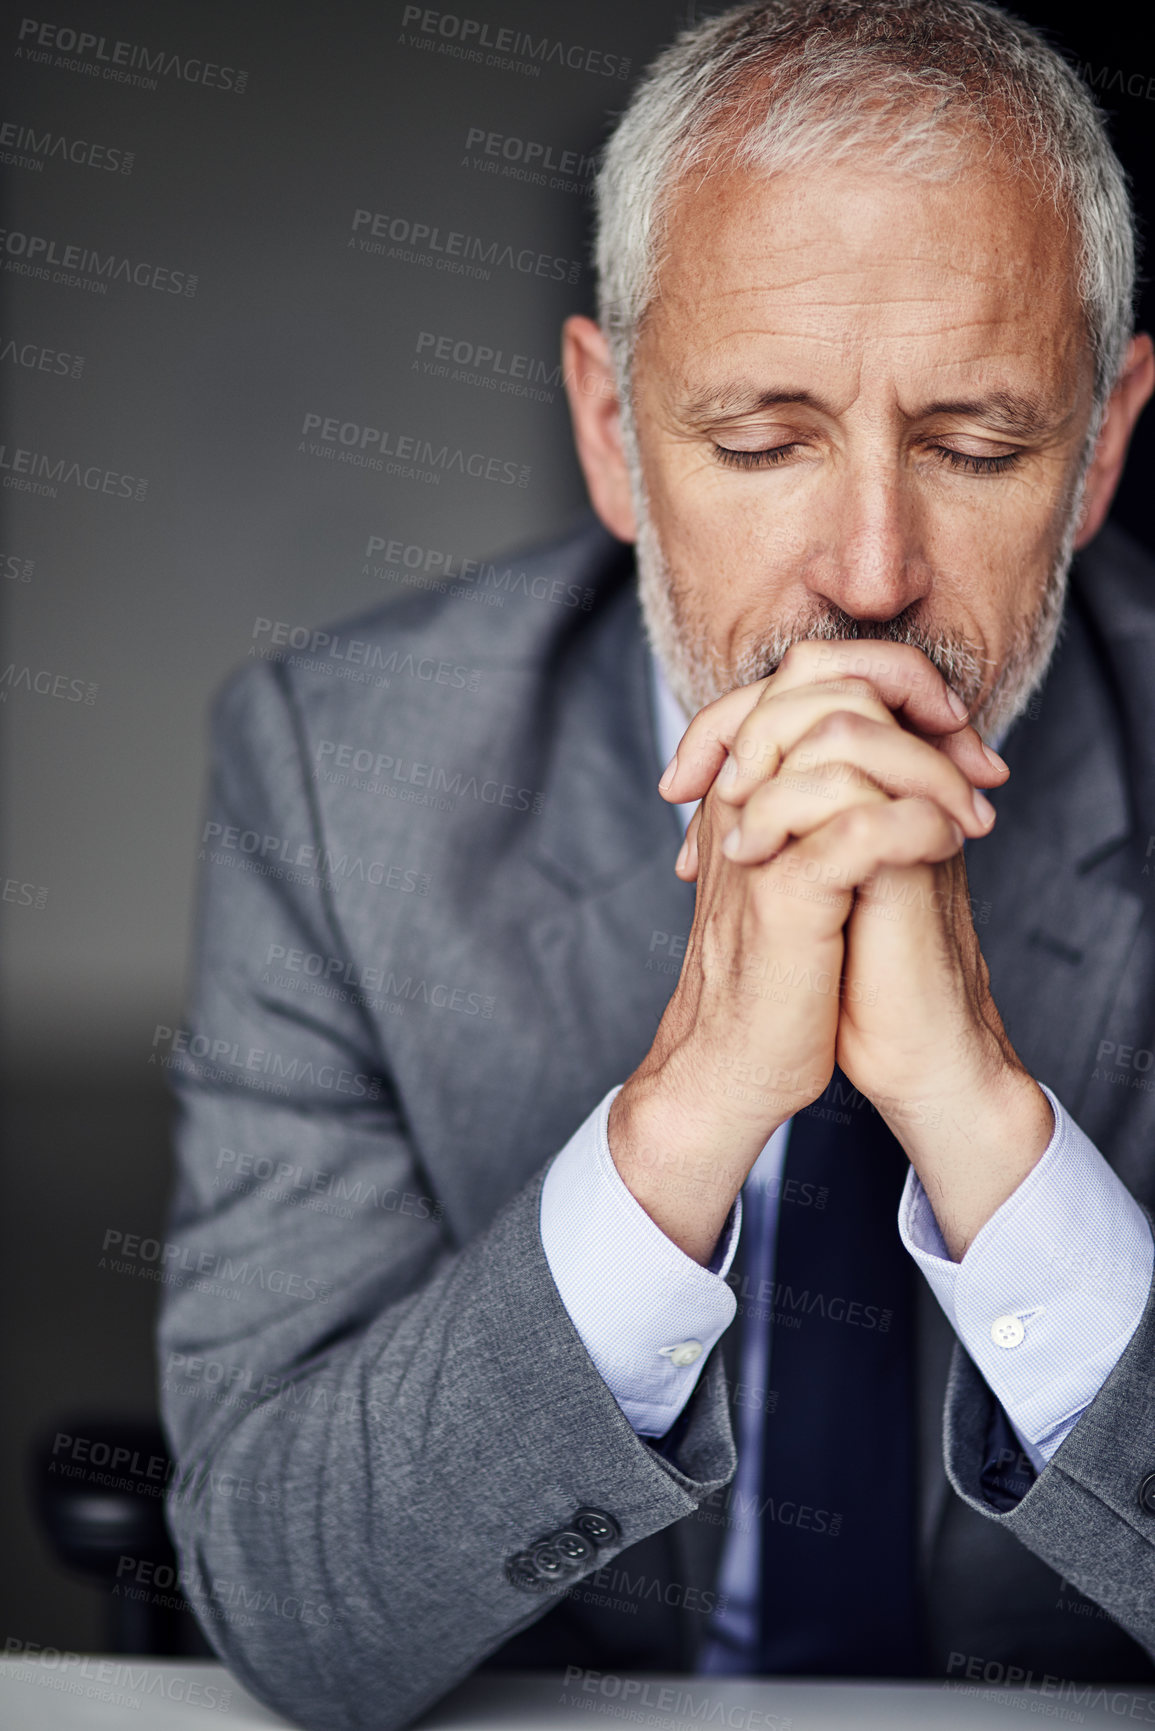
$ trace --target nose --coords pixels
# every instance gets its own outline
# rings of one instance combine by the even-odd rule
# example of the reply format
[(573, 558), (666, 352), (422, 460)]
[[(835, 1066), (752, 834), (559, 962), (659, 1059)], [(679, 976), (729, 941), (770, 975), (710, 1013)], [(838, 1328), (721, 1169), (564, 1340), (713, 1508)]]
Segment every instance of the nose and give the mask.
[(876, 448), (846, 462), (831, 478), (831, 489), (824, 501), (824, 524), (820, 532), (821, 556), (811, 564), (808, 580), (810, 591), (856, 619), (878, 622), (889, 621), (929, 593), (930, 567), (922, 549), (917, 504), (897, 463), (885, 460)]

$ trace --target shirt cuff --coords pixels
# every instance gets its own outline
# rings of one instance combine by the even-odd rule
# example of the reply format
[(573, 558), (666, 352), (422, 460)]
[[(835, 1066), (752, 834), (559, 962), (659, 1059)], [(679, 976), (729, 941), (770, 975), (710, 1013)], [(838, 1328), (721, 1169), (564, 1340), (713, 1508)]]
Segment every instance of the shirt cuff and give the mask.
[(564, 1305), (595, 1366), (637, 1434), (658, 1437), (669, 1429), (690, 1397), (709, 1353), (736, 1313), (737, 1299), (725, 1279), (735, 1255), (741, 1226), (741, 1197), (736, 1198), (708, 1269), (689, 1257), (661, 1231), (623, 1182), (609, 1150), (607, 1123), (610, 1106), (620, 1088), (612, 1089), (554, 1159), (546, 1173), (541, 1194), (540, 1231), (547, 1262)]
[(1049, 1088), (1039, 1083), (1055, 1114), (1052, 1138), (1036, 1166), (980, 1230), (959, 1263), (950, 1260), (926, 1192), (911, 1168), (900, 1201), (899, 1228), (903, 1243), (919, 1265), (968, 1354), (999, 1401), (1037, 1468), (1049, 1461), (1110, 1374), (1139, 1323), (1150, 1292), (1155, 1249), (1148, 1217), (1092, 1142), (1071, 1119)]

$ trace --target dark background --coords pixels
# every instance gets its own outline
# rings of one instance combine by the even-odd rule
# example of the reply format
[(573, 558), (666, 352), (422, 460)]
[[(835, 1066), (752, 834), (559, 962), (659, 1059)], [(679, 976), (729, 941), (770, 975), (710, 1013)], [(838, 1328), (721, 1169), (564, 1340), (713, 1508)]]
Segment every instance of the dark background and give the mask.
[[(404, 4), (73, 4), (53, 1), (48, 23), (226, 69), (206, 76), (155, 75), (155, 88), (91, 75), (99, 60), (36, 47), (13, 8), (0, 25), (2, 104), (6, 229), (150, 266), (183, 292), (113, 280), (104, 292), (22, 273), (23, 257), (0, 251), (0, 377), (4, 401), (0, 545), (1, 667), (3, 826), (0, 842), (4, 1144), (0, 1221), (0, 1327), (4, 1344), (0, 1479), (0, 1636), (86, 1650), (105, 1642), (97, 1594), (53, 1564), (23, 1495), (30, 1438), (72, 1412), (153, 1412), (155, 1286), (100, 1267), (106, 1232), (161, 1233), (170, 1170), (163, 1072), (152, 1062), (157, 1026), (179, 1026), (203, 788), (206, 702), (226, 672), (271, 637), (258, 620), (308, 627), (358, 613), (406, 593), (370, 538), (467, 558), (512, 548), (563, 528), (585, 501), (558, 380), (536, 400), (421, 370), (420, 333), (526, 356), (553, 371), (562, 317), (593, 308), (584, 181), (560, 190), (483, 172), (471, 127), (587, 156), (597, 147), (652, 51), (703, 9), (675, 0), (461, 0), (436, 9), (589, 50), (592, 68), (493, 69), (437, 52), (442, 38), (405, 23)], [(1098, 89), (1148, 233), (1155, 218), (1155, 41), (1123, 0), (1088, 8), (1023, 7)], [(350, 246), (357, 208), (580, 264), (574, 283), (495, 264), (484, 281)], [(489, 460), (514, 482), (437, 469), (437, 481), (407, 479), (302, 451), (308, 414), (379, 428)], [(114, 476), (107, 494), (60, 482), (54, 496), (9, 489), (16, 447)], [(1141, 426), (1115, 515), (1155, 551), (1150, 499), (1155, 420)], [(97, 145), (113, 169), (29, 150), (22, 129)], [(1155, 327), (1152, 285), (1144, 280), (1140, 327)], [(510, 593), (505, 608), (548, 604)]]

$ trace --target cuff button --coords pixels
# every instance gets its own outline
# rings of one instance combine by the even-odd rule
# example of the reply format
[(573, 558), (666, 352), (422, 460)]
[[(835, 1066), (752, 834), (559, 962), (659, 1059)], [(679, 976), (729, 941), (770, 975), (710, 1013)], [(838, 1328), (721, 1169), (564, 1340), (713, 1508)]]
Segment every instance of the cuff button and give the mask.
[(562, 1578), (567, 1571), (566, 1562), (553, 1537), (536, 1542), (529, 1554), (540, 1579), (551, 1582)]
[(560, 1529), (554, 1536), (553, 1543), (567, 1564), (576, 1568), (589, 1561), (595, 1555), (595, 1548), (591, 1540), (574, 1528)]
[(1138, 1500), (1141, 1507), (1148, 1512), (1155, 1513), (1155, 1473), (1149, 1473), (1141, 1482), (1138, 1489)]
[(699, 1340), (686, 1340), (659, 1349), (659, 1355), (668, 1358), (672, 1365), (681, 1368), (694, 1363), (702, 1355), (703, 1347)]
[(621, 1539), (621, 1529), (617, 1521), (604, 1511), (593, 1507), (584, 1506), (577, 1510), (570, 1523), (570, 1527), (592, 1542), (595, 1546), (601, 1547)]
[(1025, 1328), (1021, 1318), (1015, 1315), (1007, 1314), (996, 1318), (990, 1329), (992, 1341), (1001, 1348), (1010, 1349), (1019, 1346), (1025, 1337)]
[(539, 1574), (531, 1555), (524, 1551), (515, 1554), (507, 1559), (505, 1566), (506, 1577), (514, 1587), (524, 1590), (537, 1590), (543, 1585), (542, 1578)]

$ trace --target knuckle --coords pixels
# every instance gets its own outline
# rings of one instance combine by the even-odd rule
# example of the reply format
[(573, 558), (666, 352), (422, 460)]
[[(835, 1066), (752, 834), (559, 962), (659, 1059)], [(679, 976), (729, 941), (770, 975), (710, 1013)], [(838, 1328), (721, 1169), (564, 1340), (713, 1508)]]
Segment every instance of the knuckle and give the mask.
[(874, 812), (876, 808), (860, 804), (852, 807), (843, 813), (836, 821), (842, 839), (853, 846), (860, 846), (869, 842), (875, 833), (876, 823)]
[(820, 741), (837, 742), (850, 742), (862, 736), (869, 726), (867, 718), (854, 710), (840, 709), (831, 712), (820, 720), (809, 732)]

